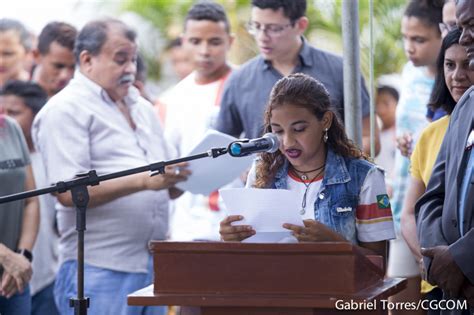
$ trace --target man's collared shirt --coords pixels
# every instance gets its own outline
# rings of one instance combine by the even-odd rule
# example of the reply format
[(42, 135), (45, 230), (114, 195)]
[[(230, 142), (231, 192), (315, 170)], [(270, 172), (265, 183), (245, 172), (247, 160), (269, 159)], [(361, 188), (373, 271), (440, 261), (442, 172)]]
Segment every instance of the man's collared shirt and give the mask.
[[(168, 158), (161, 128), (150, 104), (139, 96), (138, 92), (132, 87), (124, 101), (137, 128), (132, 129), (123, 114), (102, 88), (77, 70), (74, 78), (62, 91), (52, 97), (36, 117), (33, 125), (32, 134), (36, 147), (40, 151), (46, 169), (47, 181), (51, 183), (73, 178), (78, 173), (94, 170), (100, 175), (142, 166)], [(147, 272), (148, 250), (148, 241), (155, 239), (165, 239), (168, 227), (168, 206), (169, 196), (167, 190), (160, 191), (142, 191), (119, 198), (100, 206), (88, 209), (87, 214), (87, 230), (85, 234), (85, 263), (104, 268), (127, 272)], [(74, 209), (64, 207), (57, 202), (57, 215), (60, 238), (60, 262), (76, 258), (76, 217)]]
[[(243, 131), (248, 139), (262, 136), (263, 126), (263, 114), (273, 87), (276, 82), (284, 76), (260, 55), (245, 63), (240, 69), (233, 72), (226, 84), (221, 103), (221, 109), (217, 124), (217, 130), (238, 137)], [(320, 81), (329, 92), (332, 105), (343, 119), (344, 112), (343, 91), (343, 67), (342, 58), (327, 52), (312, 47), (303, 38), (303, 44), (299, 54), (299, 64), (294, 68), (293, 73), (304, 73)], [(361, 83), (362, 117), (369, 116), (369, 97), (362, 77)]]

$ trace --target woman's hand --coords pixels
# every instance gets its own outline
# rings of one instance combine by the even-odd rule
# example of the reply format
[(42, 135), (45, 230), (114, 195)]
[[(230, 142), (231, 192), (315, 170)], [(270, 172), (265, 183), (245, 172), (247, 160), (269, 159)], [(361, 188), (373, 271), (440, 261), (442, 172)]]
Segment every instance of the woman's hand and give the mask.
[(32, 275), (32, 270), (31, 263), (22, 255), (14, 252), (10, 250), (7, 250), (2, 261), (2, 267), (4, 268), (4, 272), (0, 282), (0, 295), (9, 298), (17, 292), (22, 292), (30, 280)]
[(341, 241), (348, 242), (345, 238), (325, 225), (315, 220), (307, 219), (308, 220), (303, 220), (304, 226), (301, 226), (287, 223), (283, 224), (283, 227), (293, 232), (292, 235), (297, 238), (299, 242), (313, 242), (336, 241)]
[(256, 233), (251, 226), (247, 225), (231, 225), (231, 223), (242, 220), (244, 216), (236, 215), (232, 215), (226, 217), (220, 224), (220, 228), (219, 232), (223, 241), (241, 241), (255, 234)]

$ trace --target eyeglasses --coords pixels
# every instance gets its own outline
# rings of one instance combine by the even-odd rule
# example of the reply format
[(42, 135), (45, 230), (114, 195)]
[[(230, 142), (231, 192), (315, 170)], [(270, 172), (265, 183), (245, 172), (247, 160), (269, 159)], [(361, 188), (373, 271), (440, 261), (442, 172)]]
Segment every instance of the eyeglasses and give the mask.
[(246, 26), (248, 31), (250, 35), (254, 36), (258, 35), (260, 31), (262, 31), (268, 36), (273, 37), (277, 37), (281, 35), (289, 26), (293, 27), (295, 23), (294, 22), (287, 24), (283, 25), (277, 24), (273, 24), (261, 25), (260, 23), (254, 22), (248, 22)]
[(449, 23), (439, 23), (439, 28), (441, 33), (447, 33), (449, 32), (456, 27), (456, 23), (455, 22), (451, 22)]

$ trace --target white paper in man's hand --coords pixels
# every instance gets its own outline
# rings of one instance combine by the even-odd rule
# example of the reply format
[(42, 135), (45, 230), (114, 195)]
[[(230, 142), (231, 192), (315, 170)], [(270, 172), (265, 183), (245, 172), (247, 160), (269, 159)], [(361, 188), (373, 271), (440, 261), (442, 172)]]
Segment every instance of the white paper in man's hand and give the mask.
[[(179, 189), (191, 192), (190, 193), (207, 195), (219, 188), (231, 182), (239, 176), (250, 167), (255, 156), (235, 157), (226, 154), (215, 158), (204, 158), (187, 162), (192, 173), (185, 182), (181, 182), (176, 185)], [(185, 156), (189, 156), (206, 152), (213, 148), (227, 147), (229, 144), (237, 139), (233, 137), (214, 130), (209, 130), (199, 144), (195, 147)]]
[(297, 194), (289, 190), (277, 189), (235, 188), (223, 189), (219, 191), (225, 205), (227, 215), (242, 215), (244, 219), (234, 223), (236, 224), (251, 225), (256, 232), (256, 235), (248, 239), (249, 242), (277, 242), (286, 237), (291, 235), (290, 231), (281, 226), (285, 223), (303, 225), (302, 219), (298, 211), (299, 204)]

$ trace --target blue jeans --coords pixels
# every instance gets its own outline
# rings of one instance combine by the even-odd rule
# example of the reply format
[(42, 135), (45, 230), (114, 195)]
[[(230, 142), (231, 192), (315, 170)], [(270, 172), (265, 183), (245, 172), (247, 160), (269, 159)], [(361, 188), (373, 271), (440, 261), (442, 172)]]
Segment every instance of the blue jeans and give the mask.
[[(85, 264), (84, 273), (84, 295), (90, 299), (90, 305), (88, 309), (88, 315), (162, 315), (166, 314), (166, 307), (149, 307), (127, 306), (127, 295), (135, 291), (152, 284), (152, 259), (149, 260), (149, 270), (148, 274), (142, 273), (130, 273), (114, 271)], [(64, 262), (60, 268), (57, 275), (54, 291), (55, 301), (61, 315), (70, 315), (74, 314), (74, 309), (69, 306), (69, 299), (77, 297), (77, 260)]]
[(0, 295), (0, 315), (30, 315), (31, 309), (31, 303), (30, 290), (28, 285), (21, 294), (18, 291), (15, 295), (8, 299)]
[(54, 292), (53, 294), (54, 286), (54, 282), (52, 283), (36, 293), (36, 294), (32, 296), (32, 308), (31, 315), (59, 315), (54, 299)]

